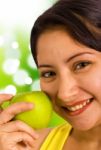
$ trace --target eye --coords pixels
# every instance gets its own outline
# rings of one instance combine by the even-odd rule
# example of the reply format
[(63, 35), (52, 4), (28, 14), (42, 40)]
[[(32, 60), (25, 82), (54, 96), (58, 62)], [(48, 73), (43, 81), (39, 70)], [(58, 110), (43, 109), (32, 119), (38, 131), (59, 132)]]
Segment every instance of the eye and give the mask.
[(76, 63), (74, 66), (74, 70), (78, 70), (77, 71), (81, 69), (85, 69), (87, 67), (92, 63), (88, 61), (81, 61), (83, 62)]
[(41, 71), (40, 76), (46, 78), (51, 78), (55, 76), (56, 74), (56, 73), (52, 71), (48, 71), (46, 72), (42, 72)]

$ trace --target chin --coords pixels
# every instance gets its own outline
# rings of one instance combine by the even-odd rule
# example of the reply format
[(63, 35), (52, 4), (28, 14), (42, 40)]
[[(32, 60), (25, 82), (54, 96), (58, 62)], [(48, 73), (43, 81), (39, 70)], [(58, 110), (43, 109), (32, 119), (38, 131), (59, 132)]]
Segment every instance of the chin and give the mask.
[(87, 123), (86, 124), (84, 123), (79, 124), (81, 123), (78, 124), (77, 122), (76, 124), (72, 124), (72, 126), (73, 128), (78, 130), (81, 131), (88, 131), (94, 129), (96, 127), (95, 124)]
[(92, 129), (94, 127), (84, 126), (80, 127), (82, 126), (74, 126), (74, 129), (76, 129), (80, 131), (88, 131)]

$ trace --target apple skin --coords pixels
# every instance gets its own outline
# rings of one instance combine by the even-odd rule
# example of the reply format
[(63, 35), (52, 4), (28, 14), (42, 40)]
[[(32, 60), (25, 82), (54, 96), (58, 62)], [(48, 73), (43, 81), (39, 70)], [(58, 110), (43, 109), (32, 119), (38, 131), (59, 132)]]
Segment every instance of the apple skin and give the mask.
[(50, 121), (52, 114), (53, 110), (51, 102), (48, 97), (44, 92), (40, 91), (32, 91), (34, 92), (29, 92), (18, 94), (11, 100), (10, 104), (12, 104), (16, 102), (23, 102), (21, 101), (30, 102), (34, 104), (34, 105), (32, 109), (21, 113), (16, 115), (14, 119), (15, 120), (19, 120), (23, 121), (33, 128), (36, 129), (46, 128), (48, 125)]

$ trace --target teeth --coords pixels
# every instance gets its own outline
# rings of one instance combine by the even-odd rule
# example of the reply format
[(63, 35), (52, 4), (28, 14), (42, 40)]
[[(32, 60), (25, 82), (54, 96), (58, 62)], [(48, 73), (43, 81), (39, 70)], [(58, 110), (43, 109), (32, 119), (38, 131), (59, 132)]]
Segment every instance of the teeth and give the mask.
[(86, 102), (84, 102), (83, 105), (84, 107), (86, 104)]
[(88, 103), (91, 101), (88, 99), (87, 102)]
[(81, 109), (89, 103), (90, 103), (90, 99), (89, 99), (85, 102), (84, 102), (81, 104), (74, 106), (70, 106), (66, 108), (71, 111), (75, 111)]

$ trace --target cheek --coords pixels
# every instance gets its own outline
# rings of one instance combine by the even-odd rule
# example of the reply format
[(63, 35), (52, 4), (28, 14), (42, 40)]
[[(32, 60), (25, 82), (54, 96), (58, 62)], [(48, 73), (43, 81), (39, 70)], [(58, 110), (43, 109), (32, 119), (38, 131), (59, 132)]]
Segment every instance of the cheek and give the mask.
[(94, 96), (100, 100), (101, 98), (101, 76), (97, 76), (99, 77), (94, 77), (96, 78), (92, 80), (92, 90), (94, 94)]
[(42, 81), (40, 81), (40, 84), (41, 90), (48, 94), (51, 99), (54, 99), (56, 95), (57, 91), (57, 89), (56, 84), (52, 83), (46, 83)]
[(99, 96), (101, 97), (101, 72), (98, 71), (98, 73), (95, 69), (95, 71), (90, 74), (89, 73), (86, 77), (86, 74), (83, 78), (79, 78), (80, 83), (81, 87), (81, 88), (86, 89), (84, 90), (96, 97), (100, 97)]
[(40, 86), (42, 91), (47, 92), (45, 93), (50, 94), (52, 90), (52, 89), (49, 83), (46, 83), (42, 81), (40, 81)]

